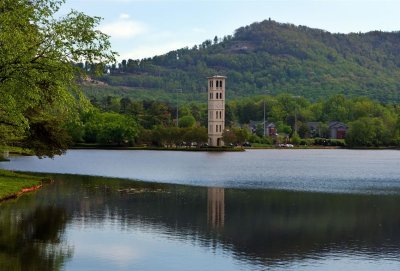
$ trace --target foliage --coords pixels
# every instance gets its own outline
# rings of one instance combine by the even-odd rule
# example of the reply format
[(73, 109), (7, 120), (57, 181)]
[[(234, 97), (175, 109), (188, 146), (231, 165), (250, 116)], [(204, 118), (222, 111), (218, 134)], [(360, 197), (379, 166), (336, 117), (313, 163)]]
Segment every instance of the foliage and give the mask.
[[(110, 67), (111, 74), (96, 78), (107, 84), (94, 96), (112, 92), (119, 96), (128, 95), (132, 98), (149, 99), (156, 97), (171, 101), (177, 97), (173, 94), (178, 87), (183, 89), (182, 99), (189, 101), (198, 100), (206, 102), (204, 78), (214, 74), (222, 74), (228, 76), (229, 89), (228, 99), (264, 94), (266, 89), (271, 94), (287, 93), (303, 96), (314, 101), (320, 98), (330, 97), (336, 94), (343, 94), (348, 97), (367, 96), (381, 102), (400, 101), (398, 78), (400, 74), (400, 33), (375, 31), (364, 33), (336, 34), (318, 29), (279, 23), (271, 20), (266, 20), (236, 29), (234, 36), (227, 36), (215, 42), (208, 40), (191, 48), (181, 48), (163, 55), (140, 60), (129, 59), (114, 67)], [(93, 94), (93, 87), (87, 87), (88, 91)], [(340, 116), (346, 112), (338, 111)], [(181, 57), (176, 60), (176, 53)]]
[(308, 141), (308, 138), (306, 142), (309, 143), (306, 145), (311, 145), (309, 144), (313, 142), (313, 145), (326, 146), (338, 146), (342, 147), (346, 146), (347, 140), (345, 143), (345, 140), (335, 139), (320, 138), (316, 138), (312, 141)]
[(195, 118), (193, 116), (189, 115), (187, 116), (181, 117), (179, 120), (179, 127), (182, 128), (189, 128), (194, 126), (196, 122)]
[(63, 153), (63, 151), (67, 149), (71, 142), (71, 139), (66, 130), (62, 127), (63, 123), (60, 119), (55, 116), (48, 116), (42, 119), (39, 115), (35, 117), (30, 119), (30, 126), (25, 138), (21, 142), (23, 147), (29, 148), (33, 150), (36, 155), (40, 157), (45, 156), (59, 155)]
[(207, 129), (203, 127), (193, 127), (191, 128), (186, 130), (184, 134), (184, 140), (187, 142), (197, 142), (199, 145), (208, 141), (208, 138)]
[(255, 143), (267, 145), (272, 145), (273, 143), (273, 139), (270, 137), (266, 137), (262, 136), (260, 137), (256, 134), (251, 134), (253, 135), (249, 135), (248, 140), (251, 143)]
[[(226, 102), (229, 109), (230, 120), (226, 120), (224, 138), (225, 144), (241, 144), (246, 141), (263, 144), (289, 143), (290, 135), (294, 144), (332, 146), (345, 146), (344, 140), (329, 139), (330, 133), (329, 125), (334, 121), (341, 121), (350, 127), (349, 134), (346, 140), (349, 142), (348, 146), (398, 146), (400, 131), (400, 107), (396, 105), (379, 103), (364, 97), (350, 98), (340, 95), (330, 97), (312, 103), (303, 97), (296, 97), (285, 94), (274, 96), (258, 96), (230, 101)], [(121, 114), (136, 121), (136, 125), (132, 125), (138, 136), (128, 144), (142, 144), (164, 146), (178, 146), (185, 142), (207, 142), (207, 131), (205, 127), (207, 123), (207, 104), (195, 103), (182, 105), (180, 111), (184, 115), (180, 120), (181, 129), (176, 128), (174, 121), (176, 109), (173, 105), (164, 102), (144, 101), (132, 100), (128, 98), (107, 97), (106, 99), (98, 101), (97, 106), (114, 114)], [(81, 120), (71, 122), (67, 126), (70, 131), (70, 136), (78, 143), (82, 137), (85, 142), (99, 142), (99, 132), (94, 131), (104, 121), (99, 110), (90, 119), (91, 114), (83, 114)], [(278, 134), (275, 138), (263, 137), (263, 101), (266, 101), (266, 121), (274, 123)], [(371, 141), (361, 139), (361, 135), (365, 136), (362, 123), (375, 130), (371, 137)], [(255, 135), (250, 135), (249, 125), (250, 119), (258, 123)], [(313, 141), (300, 141), (312, 137)], [(311, 130), (309, 124), (314, 122), (314, 126)], [(191, 120), (185, 125), (184, 119)], [(372, 123), (366, 119), (375, 119)], [(200, 127), (192, 126), (195, 122)], [(293, 133), (297, 126), (297, 134)], [(107, 144), (107, 139), (101, 141)], [(102, 107), (106, 102), (108, 106)], [(199, 139), (195, 134), (201, 135)], [(186, 128), (181, 126), (191, 126)]]
[(241, 145), (249, 139), (250, 135), (248, 129), (240, 128), (236, 128), (234, 127), (230, 129), (226, 129), (223, 133), (223, 140), (225, 143), (226, 144), (236, 144)]
[(76, 86), (76, 79), (82, 71), (70, 63), (84, 60), (90, 63), (101, 63), (113, 60), (115, 53), (110, 50), (110, 44), (107, 36), (96, 29), (101, 18), (88, 16), (80, 12), (72, 11), (64, 17), (59, 18), (55, 15), (64, 1), (60, 0), (5, 0), (0, 3), (0, 97), (0, 144), (4, 145), (23, 141), (23, 145), (31, 145), (39, 156), (47, 155), (51, 156), (62, 153), (68, 145), (68, 137), (61, 125), (68, 119), (72, 118), (77, 109), (85, 106), (85, 100)]
[(142, 142), (146, 141), (146, 137), (152, 139), (151, 145), (152, 144), (163, 147), (164, 146), (170, 147), (175, 146), (179, 146), (184, 145), (191, 146), (191, 143), (197, 143), (198, 146), (208, 141), (207, 129), (202, 127), (179, 128), (177, 127), (163, 127), (159, 126), (154, 129), (141, 134), (138, 140)]
[(298, 133), (295, 131), (292, 136), (290, 140), (291, 140), (291, 143), (295, 145), (299, 145), (301, 141), (301, 139)]
[(349, 127), (349, 131), (346, 138), (346, 142), (349, 146), (353, 147), (366, 146), (386, 146), (391, 144), (394, 138), (392, 136), (390, 127), (385, 126), (382, 120), (378, 118), (372, 118), (364, 117), (352, 122), (351, 122)]
[[(136, 121), (132, 117), (112, 112), (106, 112), (102, 113), (96, 110), (88, 113), (83, 117), (83, 138), (85, 142), (90, 143), (96, 143), (116, 145), (132, 145), (135, 141), (138, 135), (138, 127)], [(73, 128), (75, 126), (70, 126)]]

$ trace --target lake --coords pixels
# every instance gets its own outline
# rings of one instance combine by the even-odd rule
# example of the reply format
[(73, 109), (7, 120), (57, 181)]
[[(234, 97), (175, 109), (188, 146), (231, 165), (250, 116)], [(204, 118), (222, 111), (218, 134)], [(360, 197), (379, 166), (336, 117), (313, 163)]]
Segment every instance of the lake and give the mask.
[(74, 150), (54, 159), (38, 159), (34, 157), (13, 157), (11, 163), (0, 163), (1, 168), (38, 172), (51, 172), (54, 183), (46, 185), (42, 190), (24, 195), (16, 200), (0, 203), (0, 270), (400, 270), (400, 254), (400, 151), (314, 150), (254, 150), (240, 153)]

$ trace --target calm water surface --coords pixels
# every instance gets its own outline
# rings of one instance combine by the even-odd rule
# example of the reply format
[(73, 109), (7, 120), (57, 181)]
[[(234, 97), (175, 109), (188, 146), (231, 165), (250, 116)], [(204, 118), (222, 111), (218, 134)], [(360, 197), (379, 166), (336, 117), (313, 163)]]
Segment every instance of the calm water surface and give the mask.
[[(395, 151), (297, 150), (240, 152), (238, 153), (202, 153), (123, 151), (71, 151), (65, 156), (53, 160), (28, 157), (13, 158), (11, 163), (1, 163), (0, 167), (29, 171), (57, 172), (121, 177), (130, 179), (117, 179), (88, 176), (50, 174), (55, 181), (37, 192), (24, 195), (17, 200), (0, 203), (0, 270), (394, 270), (400, 270), (400, 181), (399, 152)], [(220, 168), (218, 173), (208, 171)], [(133, 181), (137, 178), (148, 182)]]
[(71, 150), (66, 155), (50, 159), (39, 159), (35, 157), (20, 157), (12, 158), (12, 162), (0, 164), (2, 168), (27, 171), (78, 174), (127, 178), (145, 181), (231, 188), (256, 188), (279, 189), (302, 191), (336, 192), (349, 193), (400, 193), (400, 151), (394, 150), (371, 151), (363, 150), (254, 150), (243, 152), (228, 153), (157, 151), (123, 151), (101, 150)]

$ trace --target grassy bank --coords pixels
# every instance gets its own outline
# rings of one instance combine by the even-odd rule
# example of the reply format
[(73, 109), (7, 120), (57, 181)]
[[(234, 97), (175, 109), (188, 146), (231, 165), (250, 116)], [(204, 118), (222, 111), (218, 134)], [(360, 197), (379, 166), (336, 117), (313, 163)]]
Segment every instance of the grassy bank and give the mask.
[(14, 146), (4, 146), (0, 145), (0, 152), (4, 151), (4, 150), (8, 151), (10, 155), (23, 155), (27, 156), (34, 155), (33, 151), (29, 149), (25, 148), (18, 147)]
[(40, 177), (16, 173), (0, 169), (0, 201), (7, 199), (14, 198), (20, 194), (31, 189), (31, 188), (35, 188), (39, 187), (42, 183), (42, 178)]

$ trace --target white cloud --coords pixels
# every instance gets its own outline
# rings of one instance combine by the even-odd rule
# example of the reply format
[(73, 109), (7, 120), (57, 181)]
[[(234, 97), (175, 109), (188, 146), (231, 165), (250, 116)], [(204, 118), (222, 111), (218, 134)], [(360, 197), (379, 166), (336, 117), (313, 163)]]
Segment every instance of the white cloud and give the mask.
[(107, 23), (100, 26), (100, 30), (105, 33), (109, 35), (113, 38), (120, 39), (129, 39), (144, 33), (148, 30), (145, 24), (132, 20), (128, 19), (130, 18), (128, 14), (121, 14), (118, 20), (113, 22)]
[(122, 19), (129, 19), (130, 17), (130, 15), (128, 14), (123, 13), (121, 14), (120, 14), (119, 18)]
[(182, 48), (191, 44), (196, 44), (193, 42), (167, 42), (169, 43), (164, 43), (152, 46), (140, 46), (130, 51), (124, 52), (120, 52), (120, 56), (119, 59), (141, 59), (151, 57), (158, 55), (161, 55), (169, 52), (170, 51)]

